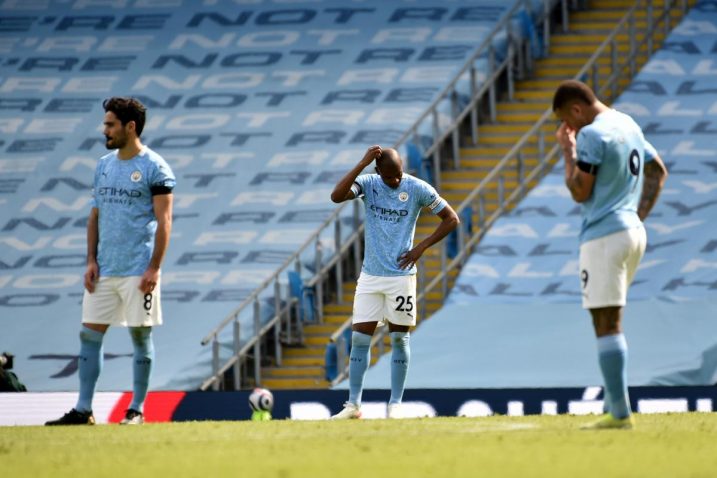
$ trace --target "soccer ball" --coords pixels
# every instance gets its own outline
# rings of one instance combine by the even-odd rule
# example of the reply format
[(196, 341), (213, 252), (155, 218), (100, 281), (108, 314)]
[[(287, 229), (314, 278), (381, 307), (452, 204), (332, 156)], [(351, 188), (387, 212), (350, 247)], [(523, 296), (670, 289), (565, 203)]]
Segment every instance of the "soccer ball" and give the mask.
[(269, 390), (262, 388), (255, 388), (249, 396), (249, 404), (253, 412), (271, 412), (274, 404), (273, 394)]

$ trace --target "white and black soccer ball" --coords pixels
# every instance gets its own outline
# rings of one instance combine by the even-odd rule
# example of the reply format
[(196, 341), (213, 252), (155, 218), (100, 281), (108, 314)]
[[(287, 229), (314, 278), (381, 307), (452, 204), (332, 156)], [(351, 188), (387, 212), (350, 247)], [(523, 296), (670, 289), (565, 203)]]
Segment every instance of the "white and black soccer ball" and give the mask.
[(255, 388), (249, 396), (249, 405), (253, 411), (265, 411), (269, 412), (273, 409), (274, 401), (273, 394), (267, 389), (263, 388)]

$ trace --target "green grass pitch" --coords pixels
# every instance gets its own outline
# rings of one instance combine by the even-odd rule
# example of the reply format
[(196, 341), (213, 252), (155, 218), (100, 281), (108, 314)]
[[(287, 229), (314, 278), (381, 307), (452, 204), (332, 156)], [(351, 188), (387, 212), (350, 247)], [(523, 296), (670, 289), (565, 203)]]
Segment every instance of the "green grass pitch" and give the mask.
[(131, 427), (108, 425), (73, 427), (0, 427), (0, 477), (124, 477), (251, 477), (330, 477), (334, 478), (373, 477), (407, 478), (420, 477), (611, 477), (717, 477), (717, 413), (686, 413), (660, 415), (637, 415), (637, 428), (630, 431), (583, 431), (578, 428), (596, 417), (546, 416), (341, 421), (197, 422), (154, 424)]

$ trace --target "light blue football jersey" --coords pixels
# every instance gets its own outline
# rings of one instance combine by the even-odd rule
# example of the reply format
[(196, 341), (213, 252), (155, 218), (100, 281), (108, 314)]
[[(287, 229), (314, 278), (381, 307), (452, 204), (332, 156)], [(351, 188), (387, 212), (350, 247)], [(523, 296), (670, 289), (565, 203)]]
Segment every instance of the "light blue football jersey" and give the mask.
[(91, 206), (99, 210), (99, 228), (98, 261), (100, 276), (132, 276), (141, 275), (145, 272), (152, 255), (157, 224), (153, 209), (153, 192), (172, 190), (177, 182), (170, 167), (160, 155), (145, 146), (138, 155), (128, 160), (118, 159), (116, 150), (100, 158), (95, 173)]
[(577, 136), (577, 160), (598, 166), (591, 196), (581, 204), (582, 212), (581, 243), (627, 229), (640, 226), (641, 222), (637, 214), (638, 205), (642, 192), (644, 163), (653, 160), (657, 155), (655, 148), (645, 139), (642, 130), (630, 116), (615, 110), (611, 110), (598, 114), (591, 124), (581, 128)]
[(378, 174), (367, 174), (359, 176), (352, 187), (355, 196), (362, 199), (365, 207), (365, 251), (362, 269), (365, 273), (376, 276), (399, 276), (416, 274), (416, 265), (409, 269), (399, 269), (399, 256), (412, 249), (416, 225), (421, 208), (427, 207), (436, 215), (446, 206), (446, 201), (441, 198), (432, 186), (420, 179), (404, 173), (398, 188), (393, 189), (386, 185)]

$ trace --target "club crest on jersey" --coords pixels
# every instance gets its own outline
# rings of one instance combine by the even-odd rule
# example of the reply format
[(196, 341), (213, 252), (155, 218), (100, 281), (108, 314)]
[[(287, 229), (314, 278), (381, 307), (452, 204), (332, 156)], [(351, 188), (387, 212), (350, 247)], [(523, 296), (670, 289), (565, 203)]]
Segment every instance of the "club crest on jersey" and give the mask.
[(136, 170), (137, 171), (132, 172), (130, 176), (131, 181), (137, 183), (135, 182), (139, 182), (142, 178), (142, 175), (140, 171)]
[(398, 198), (401, 202), (405, 202), (408, 200), (409, 196), (409, 195), (407, 192), (403, 191), (399, 193)]

